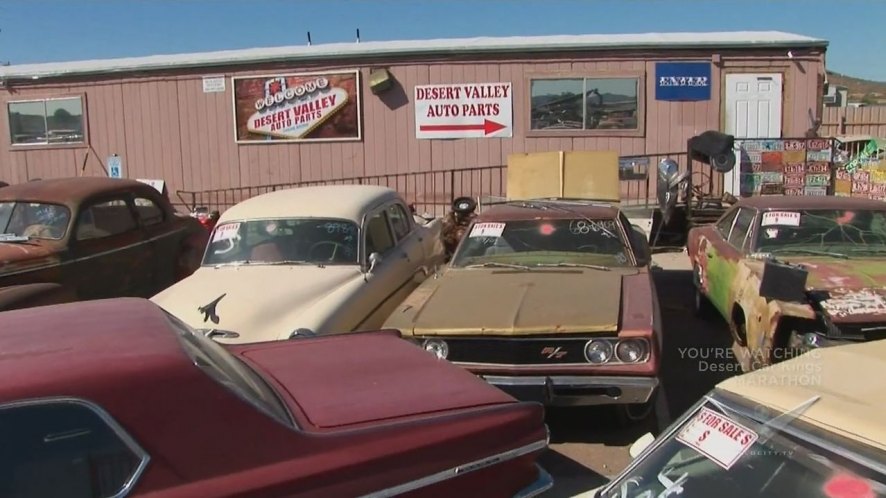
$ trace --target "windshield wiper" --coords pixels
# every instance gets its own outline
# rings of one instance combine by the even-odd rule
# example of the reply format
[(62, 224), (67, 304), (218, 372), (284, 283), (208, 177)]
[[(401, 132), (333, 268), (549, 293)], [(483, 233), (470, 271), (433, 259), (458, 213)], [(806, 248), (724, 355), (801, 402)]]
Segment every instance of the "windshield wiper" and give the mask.
[(599, 270), (604, 271), (611, 271), (611, 268), (605, 266), (589, 264), (577, 263), (560, 262), (558, 263), (542, 263), (535, 265), (538, 267), (574, 267), (587, 268)]
[(529, 271), (531, 267), (524, 265), (515, 264), (496, 262), (486, 262), (482, 263), (467, 265), (466, 268), (491, 267), (496, 267), (516, 269), (525, 270)]
[(834, 257), (844, 259), (850, 259), (846, 254), (819, 250), (809, 249), (787, 248), (781, 248), (768, 251), (770, 254), (785, 253), (791, 253), (815, 255)]
[(252, 264), (267, 265), (294, 265), (311, 264), (315, 264), (319, 266), (323, 266), (319, 263), (313, 263), (308, 261), (302, 260), (282, 260), (280, 261), (251, 261)]

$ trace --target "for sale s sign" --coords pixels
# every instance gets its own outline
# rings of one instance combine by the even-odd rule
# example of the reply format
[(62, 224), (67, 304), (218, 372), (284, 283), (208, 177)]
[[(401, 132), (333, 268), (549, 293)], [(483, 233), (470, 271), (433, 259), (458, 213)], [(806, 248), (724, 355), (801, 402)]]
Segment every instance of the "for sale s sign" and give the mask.
[(359, 71), (306, 73), (233, 78), (234, 101), (237, 142), (270, 142), (356, 140), (361, 139), (361, 128), (359, 108)]

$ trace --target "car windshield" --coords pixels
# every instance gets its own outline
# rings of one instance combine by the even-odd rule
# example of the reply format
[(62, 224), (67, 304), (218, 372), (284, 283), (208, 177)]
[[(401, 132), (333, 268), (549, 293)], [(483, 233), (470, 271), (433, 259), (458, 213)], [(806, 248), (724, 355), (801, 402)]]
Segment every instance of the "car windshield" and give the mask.
[(886, 476), (882, 462), (886, 461), (886, 453), (813, 427), (798, 420), (790, 414), (773, 413), (763, 407), (706, 397), (695, 409), (690, 411), (602, 491), (599, 498), (628, 498), (678, 496), (684, 498), (807, 497), (886, 497)]
[(63, 238), (67, 232), (70, 219), (70, 210), (66, 207), (58, 204), (18, 202), (0, 202), (0, 239), (12, 237), (24, 237), (40, 239), (52, 239), (57, 240)]
[(203, 261), (203, 265), (236, 264), (297, 264), (301, 263), (322, 264), (358, 264), (358, 227), (354, 222), (337, 219), (302, 218), (286, 218), (229, 222), (224, 222), (215, 227)]
[(225, 350), (224, 346), (206, 337), (171, 314), (164, 312), (176, 331), (184, 349), (195, 365), (220, 384), (248, 403), (287, 426), (295, 426), (288, 411), (275, 392), (256, 372)]
[(456, 267), (467, 267), (475, 265), (515, 265), (524, 267), (558, 265), (585, 265), (607, 267), (632, 267), (633, 262), (617, 221), (611, 218), (601, 219), (580, 219), (528, 220), (509, 220), (505, 222), (480, 222), (473, 224), (454, 256), (452, 265)]
[(886, 246), (886, 210), (858, 209), (851, 210), (839, 209), (805, 209), (801, 210), (768, 211), (761, 214), (757, 241), (757, 251), (778, 254), (800, 253), (813, 254), (817, 252), (823, 255), (851, 255), (869, 252), (882, 252)]

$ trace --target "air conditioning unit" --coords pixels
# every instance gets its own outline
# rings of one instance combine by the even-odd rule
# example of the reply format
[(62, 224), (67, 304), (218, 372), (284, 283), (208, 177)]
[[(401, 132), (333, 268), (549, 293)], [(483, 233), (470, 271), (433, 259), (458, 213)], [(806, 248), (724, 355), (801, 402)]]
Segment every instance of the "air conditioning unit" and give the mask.
[(823, 98), (823, 104), (826, 105), (836, 105), (837, 103), (838, 97), (835, 93), (830, 95), (824, 95)]

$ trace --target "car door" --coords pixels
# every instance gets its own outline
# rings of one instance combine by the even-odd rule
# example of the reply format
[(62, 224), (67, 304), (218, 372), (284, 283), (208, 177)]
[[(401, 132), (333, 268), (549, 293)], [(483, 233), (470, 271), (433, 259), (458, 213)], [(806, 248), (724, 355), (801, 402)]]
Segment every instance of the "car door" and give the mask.
[(717, 226), (718, 237), (711, 240), (705, 251), (706, 265), (706, 275), (709, 301), (726, 317), (730, 315), (733, 303), (732, 286), (736, 276), (738, 261), (744, 256), (756, 211), (746, 207), (736, 208), (734, 217), (723, 219)]
[(125, 296), (150, 297), (153, 268), (153, 259), (143, 231), (136, 221), (131, 198), (127, 193), (90, 199), (83, 204), (78, 214), (70, 241), (71, 260), (66, 269), (69, 274), (67, 281), (74, 282), (80, 299), (98, 299)]
[[(411, 246), (398, 244), (388, 213), (391, 204), (386, 204), (366, 214), (362, 229), (364, 247), (363, 256), (366, 267), (370, 267), (370, 255), (374, 254), (378, 256), (378, 261), (367, 275), (365, 284), (353, 304), (355, 309), (359, 309), (362, 317), (355, 329), (366, 330), (379, 328), (397, 305), (414, 287), (413, 280), (418, 256)], [(403, 240), (408, 240), (408, 235)]]
[(421, 233), (405, 207), (399, 201), (389, 204), (386, 210), (394, 237), (398, 254), (410, 267), (415, 277), (416, 287), (431, 271), (427, 265), (428, 256), (425, 251)]
[(133, 194), (133, 203), (139, 225), (145, 234), (146, 241), (145, 250), (150, 252), (151, 270), (151, 295), (155, 294), (176, 282), (178, 259), (181, 255), (181, 242), (183, 234), (175, 219), (169, 216), (156, 196), (149, 192), (138, 192)]

